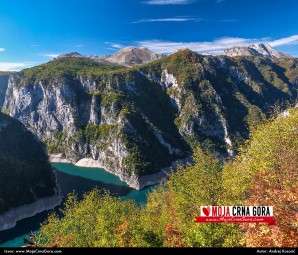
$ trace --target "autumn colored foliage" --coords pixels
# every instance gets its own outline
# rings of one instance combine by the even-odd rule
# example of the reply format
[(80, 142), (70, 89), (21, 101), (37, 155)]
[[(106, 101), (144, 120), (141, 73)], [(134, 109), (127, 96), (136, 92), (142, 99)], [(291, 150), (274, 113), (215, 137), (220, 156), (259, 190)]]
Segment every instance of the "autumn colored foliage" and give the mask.
[(274, 216), (277, 221), (277, 226), (269, 226), (265, 224), (246, 224), (241, 227), (244, 234), (244, 245), (252, 247), (298, 247), (298, 113), (296, 109), (292, 109), (287, 117), (278, 116), (275, 120), (271, 119), (260, 127), (253, 135), (249, 144), (240, 158), (242, 171), (250, 173), (252, 186), (247, 189), (245, 204), (249, 205), (270, 205), (274, 207)]
[[(194, 154), (195, 164), (181, 169), (170, 176), (169, 180), (159, 186), (149, 194), (147, 204), (138, 206), (132, 201), (124, 201), (119, 198), (112, 197), (107, 193), (102, 194), (96, 189), (85, 195), (85, 199), (79, 202), (73, 194), (69, 196), (62, 218), (52, 215), (43, 225), (35, 240), (39, 246), (78, 247), (298, 247), (298, 110), (294, 108), (288, 110), (288, 114), (280, 114), (266, 121), (253, 132), (249, 141), (241, 148), (238, 156), (233, 160), (226, 162), (212, 154), (204, 152), (199, 148)], [(201, 224), (195, 223), (194, 217), (199, 215), (200, 209), (204, 205), (266, 205), (274, 207), (274, 216), (277, 221), (277, 225), (270, 226), (262, 223), (239, 224), (213, 223)]]

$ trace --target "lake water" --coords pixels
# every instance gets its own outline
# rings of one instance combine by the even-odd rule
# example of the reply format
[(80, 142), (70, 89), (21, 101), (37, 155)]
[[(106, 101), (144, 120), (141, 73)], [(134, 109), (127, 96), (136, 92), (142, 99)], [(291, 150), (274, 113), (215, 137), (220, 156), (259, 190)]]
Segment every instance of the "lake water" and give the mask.
[[(115, 196), (119, 196), (125, 199), (133, 199), (139, 204), (146, 203), (146, 196), (153, 187), (146, 188), (140, 191), (136, 191), (123, 182), (116, 176), (107, 172), (103, 169), (97, 168), (88, 168), (78, 167), (71, 164), (61, 163), (51, 163), (57, 170), (57, 179), (61, 189), (61, 193), (65, 196), (71, 192), (75, 191), (81, 199), (84, 192), (87, 192), (96, 187), (100, 189), (105, 189), (110, 191), (111, 195)], [(24, 245), (23, 238), (32, 232), (38, 230), (40, 225), (47, 217), (51, 211), (43, 212), (38, 214), (30, 218), (25, 219), (18, 222), (15, 228), (0, 232), (0, 247), (19, 247)], [(56, 212), (62, 206), (55, 208)], [(64, 197), (63, 201), (65, 201)]]

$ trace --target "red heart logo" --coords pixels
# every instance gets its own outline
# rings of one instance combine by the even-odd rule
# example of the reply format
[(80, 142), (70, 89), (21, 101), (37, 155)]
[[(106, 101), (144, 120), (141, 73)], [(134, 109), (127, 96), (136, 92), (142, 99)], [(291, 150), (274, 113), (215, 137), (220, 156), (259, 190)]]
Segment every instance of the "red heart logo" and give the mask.
[(207, 216), (209, 216), (211, 210), (209, 206), (207, 207), (203, 207), (202, 209), (203, 213)]

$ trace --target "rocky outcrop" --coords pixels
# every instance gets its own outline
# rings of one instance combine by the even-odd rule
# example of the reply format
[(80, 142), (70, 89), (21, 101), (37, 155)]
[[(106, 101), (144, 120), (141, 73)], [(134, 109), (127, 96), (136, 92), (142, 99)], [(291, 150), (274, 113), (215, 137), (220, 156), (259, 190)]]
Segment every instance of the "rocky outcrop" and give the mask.
[(224, 51), (225, 55), (230, 57), (241, 56), (256, 56), (260, 57), (277, 58), (291, 58), (291, 56), (287, 54), (282, 53), (275, 50), (268, 44), (258, 43), (248, 46), (234, 46)]
[(78, 107), (78, 106), (72, 103), (72, 101), (76, 95), (72, 88), (67, 84), (63, 84), (59, 90), (54, 85), (49, 89), (45, 89), (45, 86), (41, 82), (32, 86), (27, 86), (20, 89), (17, 85), (21, 76), (16, 75), (14, 76), (10, 76), (8, 84), (7, 94), (4, 105), (4, 109), (10, 113), (10, 115), (22, 121), (29, 129), (40, 137), (47, 137), (52, 135), (52, 131), (68, 130), (70, 132), (75, 132), (74, 121), (75, 115), (70, 113)]
[[(61, 163), (73, 163), (68, 159), (66, 159), (64, 155), (61, 153), (57, 154), (50, 154), (49, 156), (50, 162)], [(79, 164), (78, 166), (80, 166)]]

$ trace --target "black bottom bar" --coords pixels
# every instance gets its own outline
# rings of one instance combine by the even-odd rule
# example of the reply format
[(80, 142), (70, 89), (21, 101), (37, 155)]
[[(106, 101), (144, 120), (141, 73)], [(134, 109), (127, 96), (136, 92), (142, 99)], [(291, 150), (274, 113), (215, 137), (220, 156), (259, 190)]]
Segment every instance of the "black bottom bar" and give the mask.
[(60, 254), (65, 255), (70, 254), (72, 255), (77, 253), (86, 255), (91, 254), (91, 255), (98, 254), (119, 254), (123, 255), (127, 254), (132, 255), (141, 255), (147, 252), (154, 252), (154, 255), (179, 254), (206, 254), (210, 255), (217, 254), (235, 254), (239, 255), (254, 254), (258, 255), (261, 254), (289, 254), (287, 255), (297, 254), (297, 248), (60, 248), (51, 249), (43, 248), (0, 248), (0, 254)]

